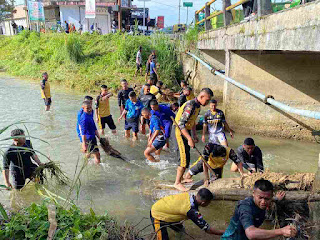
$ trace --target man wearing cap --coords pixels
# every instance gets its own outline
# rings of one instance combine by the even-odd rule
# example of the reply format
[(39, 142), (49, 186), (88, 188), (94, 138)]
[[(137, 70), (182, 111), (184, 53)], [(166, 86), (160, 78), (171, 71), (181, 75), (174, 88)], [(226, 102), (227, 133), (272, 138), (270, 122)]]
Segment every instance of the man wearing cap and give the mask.
[[(259, 147), (254, 145), (256, 144), (252, 138), (246, 138), (244, 141), (243, 145), (239, 146), (237, 150), (237, 154), (238, 158), (241, 162), (243, 167), (244, 168), (248, 170), (250, 174), (254, 172), (263, 172), (264, 170), (263, 162), (262, 157), (262, 153)], [(238, 171), (238, 166), (233, 163), (231, 167), (231, 171), (235, 172)]]
[(158, 240), (168, 240), (169, 238), (167, 230), (167, 227), (169, 227), (175, 231), (180, 232), (184, 231), (184, 227), (182, 221), (190, 219), (200, 228), (209, 234), (222, 235), (225, 231), (215, 229), (208, 224), (203, 218), (198, 209), (200, 206), (204, 207), (208, 206), (214, 197), (212, 193), (206, 188), (201, 188), (196, 195), (189, 194), (187, 192), (175, 195), (168, 196), (163, 198), (158, 201), (152, 206), (150, 214), (150, 218)]
[[(43, 165), (39, 159), (35, 151), (34, 151), (30, 140), (26, 140), (25, 134), (22, 129), (16, 129), (11, 132), (11, 136), (13, 140), (13, 144), (9, 148), (4, 154), (3, 159), (3, 173), (5, 185), (9, 188), (21, 189), (25, 185), (25, 181), (27, 178), (31, 180), (33, 176), (35, 170), (38, 166)], [(13, 183), (11, 185), (9, 175), (11, 171), (12, 175)]]

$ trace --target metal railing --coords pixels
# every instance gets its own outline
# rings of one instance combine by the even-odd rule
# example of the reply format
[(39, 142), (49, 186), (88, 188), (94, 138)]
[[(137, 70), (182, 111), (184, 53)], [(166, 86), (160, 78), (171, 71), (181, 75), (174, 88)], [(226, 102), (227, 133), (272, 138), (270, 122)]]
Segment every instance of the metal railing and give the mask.
[(265, 96), (265, 95), (246, 86), (228, 77), (211, 67), (211, 66), (195, 55), (189, 52), (186, 53), (191, 56), (198, 61), (213, 73), (219, 76), (225, 80), (239, 88), (244, 91), (256, 97), (264, 102), (264, 103), (268, 103), (273, 106), (285, 112), (299, 115), (300, 116), (316, 119), (320, 120), (320, 112), (313, 111), (294, 108), (275, 100), (270, 96)]

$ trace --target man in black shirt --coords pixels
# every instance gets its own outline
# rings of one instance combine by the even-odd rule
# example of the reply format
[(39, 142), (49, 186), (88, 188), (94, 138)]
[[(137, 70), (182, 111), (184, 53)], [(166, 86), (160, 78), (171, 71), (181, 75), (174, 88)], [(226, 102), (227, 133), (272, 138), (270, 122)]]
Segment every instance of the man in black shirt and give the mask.
[(129, 93), (132, 91), (134, 91), (133, 88), (129, 88), (128, 85), (127, 81), (124, 79), (121, 80), (121, 85), (122, 89), (118, 92), (118, 105), (120, 110), (120, 114), (121, 116), (122, 112), (124, 109), (126, 102), (129, 98)]
[(182, 92), (182, 93), (179, 98), (178, 101), (179, 107), (180, 107), (186, 102), (189, 100), (191, 100), (189, 96), (191, 96), (192, 90), (192, 88), (190, 87), (185, 87)]
[[(144, 106), (145, 107), (151, 110), (150, 104), (151, 100), (156, 100), (156, 97), (152, 94), (150, 92), (150, 84), (145, 84), (144, 87), (144, 94), (141, 94), (138, 99), (141, 101)], [(141, 115), (141, 122), (140, 120), (141, 126), (140, 125), (141, 133), (144, 134), (145, 134), (145, 125), (148, 124), (149, 126), (149, 120), (142, 117)]]
[[(11, 136), (13, 137), (13, 144), (5, 153), (3, 157), (3, 174), (5, 182), (5, 185), (9, 188), (21, 189), (25, 184), (25, 180), (28, 178), (31, 179), (35, 169), (42, 164), (33, 149), (30, 140), (26, 140), (24, 132), (22, 129), (16, 129), (11, 132)], [(11, 172), (13, 176), (13, 187), (10, 182), (9, 177), (9, 167), (11, 168)], [(37, 165), (32, 162), (31, 157), (37, 164)]]
[[(238, 158), (241, 162), (244, 168), (248, 170), (250, 174), (254, 172), (263, 172), (264, 168), (262, 158), (262, 153), (259, 147), (255, 145), (254, 140), (251, 138), (246, 138), (244, 141), (243, 145), (239, 146), (237, 150), (237, 154)], [(236, 172), (238, 169), (236, 165), (232, 163), (231, 170), (231, 171)]]

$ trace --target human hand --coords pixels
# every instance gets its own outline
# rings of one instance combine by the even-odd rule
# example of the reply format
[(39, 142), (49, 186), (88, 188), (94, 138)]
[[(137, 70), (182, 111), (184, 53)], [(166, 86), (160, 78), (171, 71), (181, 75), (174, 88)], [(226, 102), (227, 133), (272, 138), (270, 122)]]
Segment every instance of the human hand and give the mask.
[(195, 144), (192, 138), (188, 139), (188, 145), (192, 148), (196, 147), (195, 146)]
[(152, 145), (152, 141), (148, 140), (147, 148), (148, 147), (150, 147), (151, 149)]
[(285, 196), (287, 194), (283, 191), (278, 191), (276, 194), (276, 196), (277, 200), (281, 201), (281, 199), (282, 201)]
[(42, 166), (45, 164), (41, 162), (37, 165)]
[(97, 117), (95, 118), (96, 122), (99, 122), (99, 118)]
[(118, 118), (118, 123), (120, 123), (121, 119), (121, 117)]
[(205, 142), (205, 134), (204, 136), (203, 134), (201, 139), (204, 144)]
[(297, 232), (296, 228), (292, 225), (288, 225), (285, 227), (281, 228), (281, 232), (284, 237), (295, 237), (297, 233)]

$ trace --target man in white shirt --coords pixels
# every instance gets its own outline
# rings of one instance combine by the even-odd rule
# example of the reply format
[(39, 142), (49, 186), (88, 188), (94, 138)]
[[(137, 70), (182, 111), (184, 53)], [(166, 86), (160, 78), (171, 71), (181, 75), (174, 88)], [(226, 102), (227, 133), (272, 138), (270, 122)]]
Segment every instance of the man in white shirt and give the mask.
[(136, 66), (137, 68), (135, 72), (135, 77), (137, 77), (137, 74), (140, 69), (140, 73), (142, 77), (142, 55), (141, 57), (142, 50), (142, 46), (140, 46), (136, 56)]

